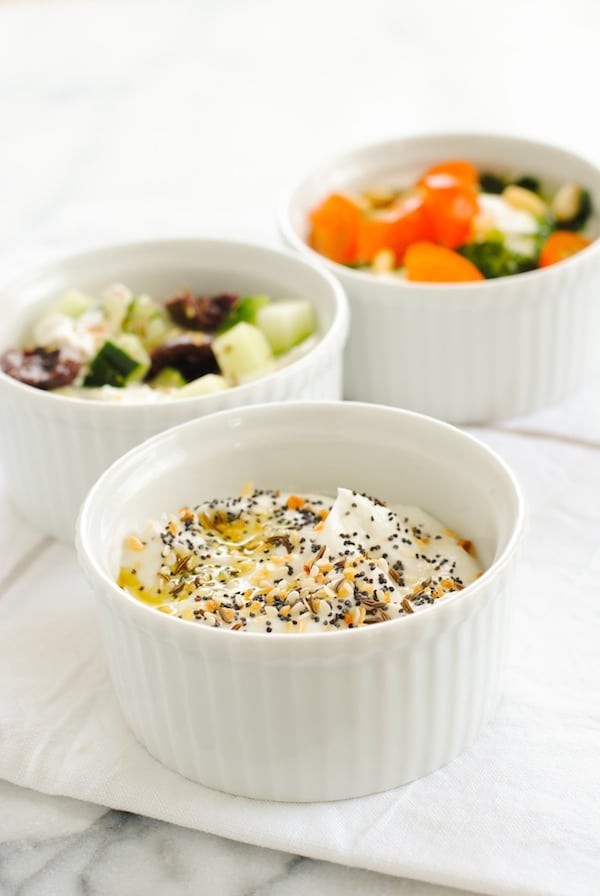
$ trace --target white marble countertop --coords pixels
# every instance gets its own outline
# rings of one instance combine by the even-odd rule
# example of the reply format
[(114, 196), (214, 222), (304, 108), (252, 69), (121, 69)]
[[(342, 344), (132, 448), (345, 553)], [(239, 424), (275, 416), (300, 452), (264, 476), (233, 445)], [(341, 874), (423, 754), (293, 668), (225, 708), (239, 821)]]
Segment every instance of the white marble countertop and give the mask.
[[(498, 10), (475, 0), (372, 1), (366, 4), (316, 0), (197, 0), (60, 0), (0, 2), (0, 280), (4, 280), (32, 263), (85, 245), (155, 235), (232, 235), (277, 244), (274, 203), (291, 178), (321, 158), (357, 143), (420, 130), (490, 130), (514, 132), (558, 142), (600, 160), (600, 127), (582, 105), (588, 89), (600, 81), (597, 47), (600, 9), (593, 0), (570, 0), (567, 17), (562, 0), (505, 1)], [(49, 797), (0, 781), (0, 894), (182, 894), (199, 892), (288, 896), (313, 891), (319, 894), (446, 896), (459, 892), (265, 850), (160, 822), (58, 797)], [(599, 446), (600, 415), (589, 413), (600, 395), (597, 381), (559, 407), (506, 427), (533, 439), (550, 437)], [(0, 495), (0, 529), (10, 560), (0, 590), (15, 585), (40, 545)]]
[(0, 896), (121, 896), (177, 896), (204, 893), (222, 896), (299, 896), (310, 892), (325, 896), (452, 896), (471, 896), (463, 891), (391, 877), (251, 846), (158, 821), (60, 797), (51, 797), (0, 781)]

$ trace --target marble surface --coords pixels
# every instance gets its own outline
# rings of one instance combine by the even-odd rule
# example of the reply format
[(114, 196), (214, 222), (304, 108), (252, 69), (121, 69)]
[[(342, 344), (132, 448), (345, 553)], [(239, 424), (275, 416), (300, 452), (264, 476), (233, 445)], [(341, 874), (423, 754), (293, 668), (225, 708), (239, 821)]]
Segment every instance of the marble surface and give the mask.
[(114, 811), (64, 798), (47, 796), (0, 781), (0, 896), (104, 896), (111, 893), (120, 896), (182, 896), (188, 894), (208, 893), (223, 896), (297, 896), (311, 892), (326, 896), (343, 893), (350, 896), (471, 896), (463, 891), (395, 878), (255, 847), (123, 812)]
[[(199, 234), (229, 235), (277, 243), (274, 203), (291, 178), (320, 159), (353, 144), (419, 130), (476, 129), (516, 132), (561, 143), (600, 160), (600, 128), (579, 102), (578, 86), (599, 83), (600, 65), (596, 48), (600, 11), (594, 0), (570, 0), (568, 22), (559, 0), (504, 1), (501, 13), (474, 0), (404, 2), (385, 0), (353, 5), (337, 0), (252, 0), (137, 0), (0, 2), (0, 281), (33, 263), (87, 245), (130, 238)], [(337, 866), (241, 844), (160, 822), (58, 797), (49, 797), (0, 781), (0, 894), (182, 894), (199, 892), (291, 896), (303, 893), (447, 896), (458, 891)], [(600, 380), (558, 407), (527, 419), (502, 425), (531, 439), (551, 437), (596, 446), (600, 440), (600, 415), (589, 410), (600, 405)], [(33, 557), (48, 544), (20, 522), (0, 492), (0, 529), (7, 547), (0, 592), (17, 583)]]

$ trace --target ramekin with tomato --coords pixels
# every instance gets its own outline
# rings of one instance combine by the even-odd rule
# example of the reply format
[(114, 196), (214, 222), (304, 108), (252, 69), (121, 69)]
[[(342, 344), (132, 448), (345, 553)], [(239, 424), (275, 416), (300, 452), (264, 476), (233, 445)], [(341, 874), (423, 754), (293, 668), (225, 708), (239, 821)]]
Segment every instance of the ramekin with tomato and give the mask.
[(345, 356), (344, 397), (404, 407), (457, 423), (477, 423), (520, 415), (557, 402), (576, 388), (596, 368), (600, 354), (600, 256), (599, 221), (595, 209), (600, 209), (600, 167), (573, 153), (528, 139), (486, 134), (444, 134), (401, 138), (357, 149), (319, 166), (300, 181), (284, 199), (280, 212), (280, 228), (289, 245), (337, 275), (349, 298), (352, 320)]
[(585, 228), (592, 212), (590, 192), (578, 182), (565, 181), (557, 189), (544, 188), (537, 176), (482, 171), (470, 160), (453, 158), (428, 166), (409, 186), (398, 186), (394, 179), (382, 187), (331, 193), (310, 210), (309, 246), (334, 262), (382, 274), (395, 273), (410, 281), (429, 282), (468, 282), (517, 274), (554, 264), (587, 247), (592, 240), (578, 232)]

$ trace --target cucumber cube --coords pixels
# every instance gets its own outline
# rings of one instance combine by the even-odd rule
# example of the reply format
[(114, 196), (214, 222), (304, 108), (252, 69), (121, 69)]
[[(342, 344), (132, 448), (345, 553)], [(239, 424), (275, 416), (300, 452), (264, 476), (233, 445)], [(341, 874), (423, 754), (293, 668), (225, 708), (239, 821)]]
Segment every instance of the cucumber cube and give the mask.
[(160, 304), (146, 295), (140, 295), (130, 302), (123, 323), (123, 329), (127, 332), (137, 335), (141, 340), (145, 348), (151, 350), (161, 343), (167, 338), (172, 326), (166, 311)]
[(272, 360), (272, 353), (267, 340), (262, 332), (255, 326), (246, 322), (240, 322), (226, 332), (216, 337), (212, 344), (213, 351), (223, 375), (234, 382), (238, 382), (243, 378), (269, 368)]
[(151, 380), (149, 384), (152, 388), (163, 389), (180, 389), (186, 385), (186, 381), (182, 374), (176, 369), (172, 367), (165, 367)]
[(185, 398), (213, 394), (227, 389), (228, 385), (227, 380), (222, 376), (215, 374), (207, 374), (203, 376), (191, 381), (178, 390), (177, 397)]
[(92, 298), (85, 294), (75, 289), (70, 289), (64, 293), (53, 308), (54, 313), (61, 314), (73, 318), (77, 318), (96, 304)]
[(125, 333), (115, 338), (114, 342), (117, 347), (137, 363), (136, 368), (127, 377), (127, 382), (137, 382), (143, 380), (150, 369), (151, 361), (149, 354), (145, 349), (139, 337), (133, 334)]
[(129, 379), (136, 371), (140, 364), (121, 348), (111, 341), (106, 341), (102, 346), (92, 361), (90, 367), (90, 371), (85, 378), (83, 385), (87, 387), (100, 387), (108, 385), (120, 388), (124, 387)]
[(104, 313), (114, 332), (119, 331), (122, 327), (125, 318), (132, 300), (132, 293), (128, 288), (121, 284), (114, 284), (104, 291), (102, 299), (102, 304)]
[(257, 325), (265, 336), (274, 354), (278, 355), (287, 351), (311, 335), (315, 327), (315, 317), (313, 308), (310, 301), (303, 299), (274, 302), (259, 310), (256, 320)]

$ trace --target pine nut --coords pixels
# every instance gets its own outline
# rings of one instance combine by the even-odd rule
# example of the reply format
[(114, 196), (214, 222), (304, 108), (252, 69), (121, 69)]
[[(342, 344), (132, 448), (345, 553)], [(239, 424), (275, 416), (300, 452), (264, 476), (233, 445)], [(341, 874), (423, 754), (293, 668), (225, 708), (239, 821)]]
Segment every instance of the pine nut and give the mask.
[(384, 248), (377, 252), (372, 261), (372, 272), (379, 274), (384, 274), (392, 272), (396, 265), (396, 257), (394, 251), (389, 248)]
[(547, 214), (549, 209), (545, 202), (535, 193), (522, 187), (515, 185), (509, 185), (504, 190), (502, 195), (506, 202), (514, 208), (520, 210), (528, 212), (535, 217), (541, 217)]
[(377, 209), (384, 208), (390, 205), (397, 198), (398, 194), (396, 191), (384, 188), (374, 188), (364, 192), (363, 196), (370, 204), (372, 208)]
[(555, 217), (558, 222), (566, 222), (576, 217), (580, 210), (581, 206), (583, 191), (580, 185), (573, 182), (562, 184), (552, 200), (551, 209)]

